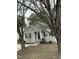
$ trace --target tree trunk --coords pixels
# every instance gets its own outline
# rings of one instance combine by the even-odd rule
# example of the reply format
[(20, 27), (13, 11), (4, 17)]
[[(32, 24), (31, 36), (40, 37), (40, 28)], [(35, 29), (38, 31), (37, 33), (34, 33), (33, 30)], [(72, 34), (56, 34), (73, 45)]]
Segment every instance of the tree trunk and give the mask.
[(56, 19), (55, 23), (56, 21), (55, 28), (55, 35), (57, 40), (58, 50), (58, 59), (61, 59), (61, 0), (57, 0), (56, 7)]
[(57, 30), (53, 33), (53, 32), (52, 30), (52, 34), (55, 35), (57, 41), (58, 51), (58, 59), (61, 59), (61, 30), (59, 29), (55, 29)]
[(23, 39), (23, 35), (19, 35), (19, 39), (21, 46), (21, 50), (24, 50), (25, 48), (25, 44)]
[(58, 59), (61, 59), (61, 37), (59, 36), (60, 37), (56, 37), (57, 41), (58, 51)]
[(24, 50), (25, 48), (25, 44), (23, 43), (25, 42), (21, 43), (21, 50)]

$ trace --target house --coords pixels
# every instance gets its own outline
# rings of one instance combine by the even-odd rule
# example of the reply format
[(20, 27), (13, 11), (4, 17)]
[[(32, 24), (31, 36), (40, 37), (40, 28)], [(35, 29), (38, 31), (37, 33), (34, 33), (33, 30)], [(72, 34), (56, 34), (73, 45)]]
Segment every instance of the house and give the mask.
[(41, 25), (35, 24), (37, 25), (29, 25), (24, 31), (24, 40), (28, 43), (34, 43), (39, 42), (43, 39), (41, 38), (46, 38), (44, 39), (48, 42), (49, 41), (51, 41), (56, 43), (56, 38), (55, 37), (50, 35), (50, 30), (48, 28)]

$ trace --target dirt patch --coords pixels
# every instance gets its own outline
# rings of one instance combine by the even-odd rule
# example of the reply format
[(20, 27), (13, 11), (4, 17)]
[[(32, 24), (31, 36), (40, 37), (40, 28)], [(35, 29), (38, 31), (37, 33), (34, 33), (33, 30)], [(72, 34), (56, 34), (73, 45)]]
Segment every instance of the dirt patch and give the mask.
[(22, 51), (21, 50), (17, 52), (17, 59), (57, 59), (58, 49), (57, 48), (57, 44), (41, 44), (33, 47), (29, 47)]

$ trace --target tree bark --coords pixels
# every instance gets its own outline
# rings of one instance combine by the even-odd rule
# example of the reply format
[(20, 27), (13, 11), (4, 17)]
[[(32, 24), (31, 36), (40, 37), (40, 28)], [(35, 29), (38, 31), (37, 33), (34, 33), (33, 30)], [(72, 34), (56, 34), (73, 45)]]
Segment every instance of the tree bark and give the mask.
[(19, 35), (19, 41), (21, 45), (21, 46), (22, 51), (25, 47), (25, 44), (23, 38), (23, 32), (19, 30), (21, 29), (17, 27), (17, 31)]
[(52, 35), (55, 35), (57, 41), (58, 51), (58, 59), (61, 59), (61, 29), (56, 28), (51, 30), (55, 30), (50, 32), (52, 32), (51, 36)]
[(24, 50), (25, 48), (25, 44), (23, 39), (23, 35), (21, 35), (20, 34), (19, 39), (21, 46), (21, 50)]
[(55, 28), (56, 26), (55, 31), (55, 35), (57, 40), (58, 50), (58, 59), (61, 59), (61, 0), (57, 0), (56, 7), (56, 18), (55, 23), (56, 21)]
[(58, 59), (61, 59), (61, 37), (60, 36), (62, 35), (59, 35), (59, 37), (56, 36), (58, 48)]

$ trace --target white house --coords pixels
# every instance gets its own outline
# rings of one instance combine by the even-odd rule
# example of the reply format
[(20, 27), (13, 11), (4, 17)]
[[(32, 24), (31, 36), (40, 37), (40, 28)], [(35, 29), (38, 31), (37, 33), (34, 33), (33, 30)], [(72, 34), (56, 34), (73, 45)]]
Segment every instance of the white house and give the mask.
[(47, 42), (48, 41), (56, 42), (56, 40), (54, 36), (53, 37), (49, 34), (50, 30), (46, 27), (36, 24), (37, 25), (32, 26), (34, 25), (29, 25), (24, 31), (24, 40), (28, 43), (34, 43), (39, 42), (43, 39), (41, 38), (45, 38)]

